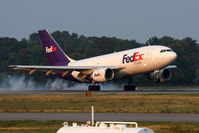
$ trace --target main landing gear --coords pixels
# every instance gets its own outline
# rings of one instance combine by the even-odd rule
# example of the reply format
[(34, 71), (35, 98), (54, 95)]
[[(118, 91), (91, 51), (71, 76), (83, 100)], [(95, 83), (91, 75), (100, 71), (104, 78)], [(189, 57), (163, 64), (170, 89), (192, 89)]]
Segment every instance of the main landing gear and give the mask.
[(132, 79), (133, 78), (129, 77), (127, 85), (124, 86), (124, 91), (135, 91), (136, 90), (136, 86), (133, 84), (132, 83)]
[(100, 85), (92, 84), (88, 86), (88, 90), (91, 91), (100, 91)]

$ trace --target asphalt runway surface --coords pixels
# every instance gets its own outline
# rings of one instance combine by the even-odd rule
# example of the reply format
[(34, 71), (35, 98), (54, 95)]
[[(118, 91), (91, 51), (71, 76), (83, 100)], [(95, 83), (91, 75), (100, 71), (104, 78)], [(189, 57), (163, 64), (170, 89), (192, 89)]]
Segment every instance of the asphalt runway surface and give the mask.
[[(131, 113), (95, 113), (95, 120), (98, 121), (153, 121), (172, 122), (199, 122), (199, 114), (159, 114)], [(54, 120), (73, 121), (87, 121), (91, 120), (91, 114), (89, 113), (0, 113), (0, 120), (6, 121), (9, 120), (37, 120), (41, 121), (48, 120)]]
[[(157, 93), (164, 94), (178, 94), (195, 93), (199, 93), (199, 89), (191, 89), (187, 88), (189, 89), (144, 89), (136, 91), (132, 91), (114, 90), (103, 90), (98, 92), (96, 91), (92, 91), (93, 94), (154, 94), (152, 93), (159, 94)], [(56, 94), (85, 94), (87, 90), (0, 90), (0, 95), (39, 95)]]

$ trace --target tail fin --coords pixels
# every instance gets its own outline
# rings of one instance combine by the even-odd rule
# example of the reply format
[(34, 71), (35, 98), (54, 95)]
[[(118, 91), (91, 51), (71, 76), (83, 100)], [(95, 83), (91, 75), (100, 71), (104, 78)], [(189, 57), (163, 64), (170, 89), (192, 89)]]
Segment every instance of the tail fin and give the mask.
[(74, 61), (67, 56), (56, 42), (52, 36), (50, 35), (46, 29), (45, 29), (43, 30), (38, 31), (39, 36), (41, 41), (43, 45), (44, 51), (48, 59), (49, 66), (50, 65), (56, 65), (54, 66), (61, 65), (68, 65), (69, 62)]

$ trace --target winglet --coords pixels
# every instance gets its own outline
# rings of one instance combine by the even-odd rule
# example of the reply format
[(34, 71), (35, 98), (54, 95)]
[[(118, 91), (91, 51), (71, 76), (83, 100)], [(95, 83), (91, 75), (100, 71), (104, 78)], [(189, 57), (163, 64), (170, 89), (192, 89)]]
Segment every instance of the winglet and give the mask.
[(41, 41), (43, 45), (44, 51), (48, 59), (48, 63), (51, 65), (55, 66), (60, 65), (69, 65), (67, 64), (73, 60), (71, 59), (67, 56), (56, 42), (52, 36), (50, 35), (46, 29), (38, 31), (39, 36)]

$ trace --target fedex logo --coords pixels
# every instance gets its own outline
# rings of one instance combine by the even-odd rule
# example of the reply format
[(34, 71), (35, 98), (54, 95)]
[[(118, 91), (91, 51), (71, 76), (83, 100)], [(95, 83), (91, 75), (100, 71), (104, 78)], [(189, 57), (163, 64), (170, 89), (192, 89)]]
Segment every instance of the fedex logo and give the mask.
[(126, 63), (139, 61), (144, 59), (142, 57), (143, 55), (144, 54), (139, 54), (139, 52), (134, 52), (132, 56), (128, 56), (128, 54), (125, 54), (124, 53), (122, 62), (123, 64)]
[(56, 47), (52, 46), (50, 48), (46, 47), (46, 53), (50, 53), (56, 51)]
[(94, 73), (94, 76), (97, 77), (101, 76), (101, 73)]

